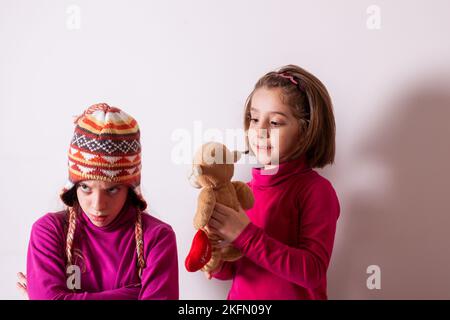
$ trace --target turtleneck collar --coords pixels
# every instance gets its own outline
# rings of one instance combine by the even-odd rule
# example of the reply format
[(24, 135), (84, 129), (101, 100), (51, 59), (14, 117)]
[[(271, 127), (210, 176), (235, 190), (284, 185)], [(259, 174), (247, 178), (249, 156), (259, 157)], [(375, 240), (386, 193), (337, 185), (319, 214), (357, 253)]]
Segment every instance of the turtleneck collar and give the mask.
[(255, 187), (269, 187), (277, 185), (281, 183), (290, 177), (297, 174), (306, 172), (311, 170), (311, 167), (308, 165), (306, 156), (303, 153), (299, 158), (291, 160), (281, 163), (277, 166), (271, 169), (266, 170), (263, 168), (252, 168), (252, 175), (253, 177), (252, 184)]
[(136, 208), (127, 201), (121, 210), (121, 211), (112, 222), (105, 226), (99, 227), (93, 224), (85, 212), (79, 206), (80, 218), (81, 222), (85, 225), (91, 229), (98, 231), (105, 232), (111, 232), (116, 230), (128, 224), (134, 224), (135, 222)]

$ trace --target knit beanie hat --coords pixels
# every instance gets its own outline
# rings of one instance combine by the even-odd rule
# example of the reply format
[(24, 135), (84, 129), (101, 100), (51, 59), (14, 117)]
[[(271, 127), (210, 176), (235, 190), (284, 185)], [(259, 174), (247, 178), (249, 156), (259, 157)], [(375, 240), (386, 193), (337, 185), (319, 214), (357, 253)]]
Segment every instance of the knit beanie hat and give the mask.
[(147, 205), (140, 191), (141, 168), (141, 151), (139, 126), (135, 119), (118, 108), (112, 107), (105, 103), (100, 103), (91, 106), (74, 121), (75, 129), (68, 153), (68, 162), (69, 178), (60, 195), (63, 202), (71, 208), (74, 204), (73, 190), (76, 183), (85, 180), (97, 180), (127, 184), (135, 194), (141, 210), (145, 210)]

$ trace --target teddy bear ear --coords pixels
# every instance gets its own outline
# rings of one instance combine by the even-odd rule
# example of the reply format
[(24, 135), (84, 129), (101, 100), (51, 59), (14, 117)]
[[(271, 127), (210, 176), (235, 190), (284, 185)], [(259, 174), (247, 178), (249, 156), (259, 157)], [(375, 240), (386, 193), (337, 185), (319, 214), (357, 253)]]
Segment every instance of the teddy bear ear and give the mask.
[(197, 177), (201, 175), (202, 174), (202, 170), (200, 165), (194, 165), (192, 168), (192, 170), (188, 178), (189, 181), (191, 185), (195, 188), (200, 188), (202, 187), (197, 180)]
[(233, 153), (233, 157), (234, 163), (238, 162), (240, 160), (241, 156), (241, 152), (237, 151), (234, 151)]
[(193, 168), (193, 175), (197, 177), (201, 175), (202, 175), (203, 172), (202, 171), (201, 165), (194, 165)]

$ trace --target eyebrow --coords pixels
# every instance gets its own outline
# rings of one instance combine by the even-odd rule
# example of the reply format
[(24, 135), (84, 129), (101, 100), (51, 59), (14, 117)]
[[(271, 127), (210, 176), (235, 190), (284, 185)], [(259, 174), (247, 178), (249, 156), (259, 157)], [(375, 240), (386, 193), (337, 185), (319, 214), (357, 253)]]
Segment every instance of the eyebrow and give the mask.
[[(282, 112), (272, 111), (268, 113), (273, 114), (279, 114), (283, 116), (288, 117), (285, 113)], [(259, 114), (259, 110), (256, 109), (252, 107), (251, 109), (250, 107), (250, 111), (258, 112)]]
[[(116, 183), (118, 184), (115, 184), (111, 186), (104, 188), (101, 189), (105, 190), (121, 186), (123, 185), (120, 183)], [(81, 181), (83, 182), (80, 182), (80, 184), (84, 184), (90, 188), (92, 187), (89, 182), (85, 181)]]

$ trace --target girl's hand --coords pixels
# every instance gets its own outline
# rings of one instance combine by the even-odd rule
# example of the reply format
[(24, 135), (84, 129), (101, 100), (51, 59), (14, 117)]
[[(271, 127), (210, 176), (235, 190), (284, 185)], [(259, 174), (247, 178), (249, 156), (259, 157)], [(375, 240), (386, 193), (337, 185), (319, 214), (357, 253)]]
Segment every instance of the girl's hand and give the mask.
[(211, 280), (212, 279), (212, 275), (210, 271), (204, 271), (204, 272), (206, 279)]
[(210, 280), (212, 279), (212, 275), (222, 269), (223, 265), (223, 261), (221, 261), (218, 267), (213, 270), (208, 271), (204, 270), (204, 268), (201, 270), (204, 272), (206, 279)]
[(26, 275), (25, 275), (21, 272), (20, 271), (17, 275), (18, 277), (17, 288), (26, 299), (29, 299), (28, 295), (27, 286), (27, 280)]
[(250, 222), (250, 221), (244, 210), (240, 207), (238, 212), (233, 209), (219, 203), (216, 203), (213, 213), (209, 221), (208, 226), (208, 230), (213, 233), (218, 235), (226, 241), (230, 243), (235, 240)]

